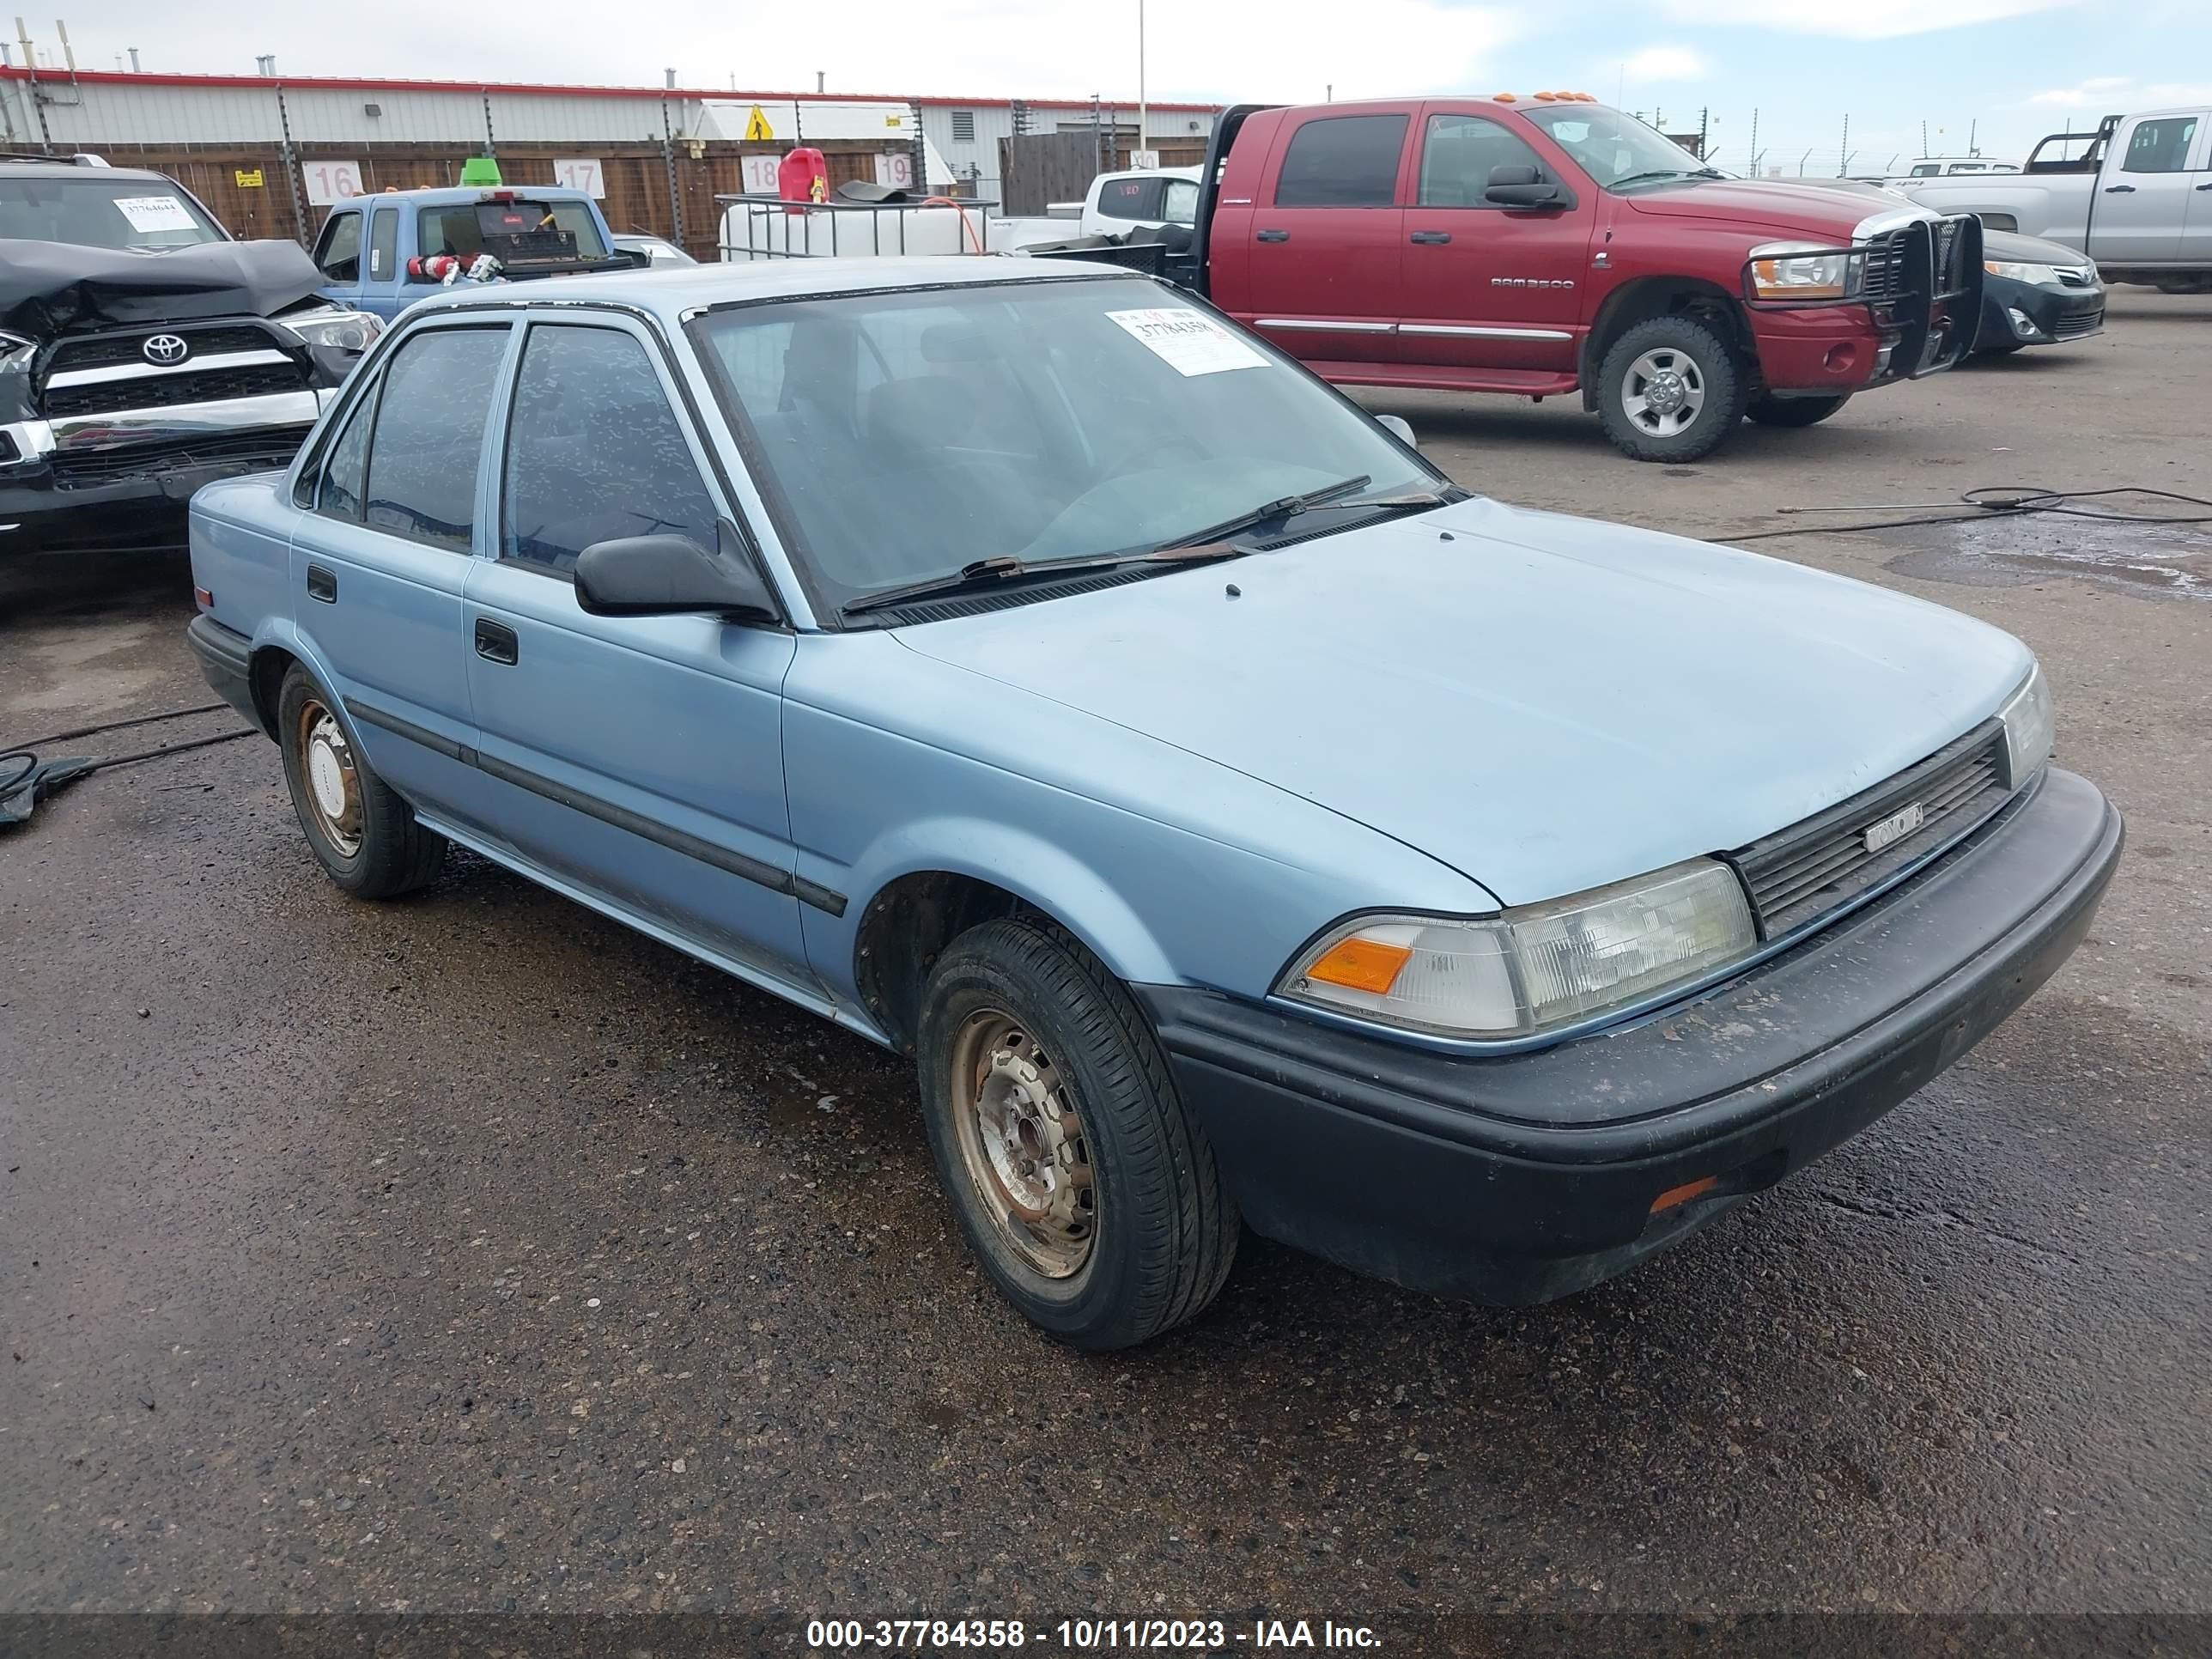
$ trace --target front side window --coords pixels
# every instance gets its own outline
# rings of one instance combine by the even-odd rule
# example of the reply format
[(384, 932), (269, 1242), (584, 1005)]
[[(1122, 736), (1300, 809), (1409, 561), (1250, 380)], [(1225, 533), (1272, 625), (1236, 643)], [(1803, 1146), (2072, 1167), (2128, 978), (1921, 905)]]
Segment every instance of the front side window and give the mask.
[(334, 282), (350, 282), (359, 280), (362, 216), (356, 210), (334, 214), (321, 233), (314, 258), (325, 277)]
[(691, 335), (793, 555), (832, 607), (1001, 556), (1030, 562), (1139, 551), (1208, 528), (1289, 495), (1341, 487), (1345, 509), (1316, 513), (1316, 530), (1375, 515), (1359, 501), (1442, 487), (1433, 473), (1280, 353), (1150, 280), (1126, 278), (1020, 281), (724, 308), (691, 324)]
[(1399, 114), (1320, 118), (1304, 122), (1292, 136), (1278, 179), (1274, 200), (1278, 206), (1388, 206), (1395, 201), (1397, 172), (1410, 118)]
[(224, 240), (224, 234), (181, 189), (165, 179), (17, 177), (0, 179), (0, 238), (62, 242), (122, 252), (156, 252)]
[(375, 401), (374, 390), (358, 399), (343, 431), (327, 453), (317, 488), (315, 510), (327, 516), (358, 522), (365, 494), (368, 441)]
[(1478, 117), (1448, 113), (1431, 116), (1427, 122), (1420, 167), (1418, 201), (1424, 207), (1487, 207), (1485, 195), (1492, 169), (1503, 166), (1530, 167), (1543, 173), (1540, 158), (1528, 143), (1495, 122)]
[(568, 575), (582, 550), (599, 542), (655, 534), (682, 535), (712, 550), (717, 544), (717, 511), (646, 349), (634, 337), (617, 330), (576, 325), (534, 326), (526, 342), (509, 428), (502, 494), (501, 558)]
[(1532, 106), (1525, 111), (1526, 118), (1544, 129), (1601, 187), (1610, 190), (1721, 177), (1685, 149), (1646, 124), (1620, 112), (1601, 106), (1571, 101), (1567, 104)]
[(428, 329), (400, 344), (385, 373), (368, 455), (364, 522), (371, 528), (442, 549), (465, 554), (471, 550), (478, 467), (489, 405), (509, 331), (502, 327)]
[(2197, 129), (2198, 118), (2193, 116), (2145, 120), (2137, 125), (2130, 137), (2122, 170), (2131, 173), (2173, 173), (2185, 171)]

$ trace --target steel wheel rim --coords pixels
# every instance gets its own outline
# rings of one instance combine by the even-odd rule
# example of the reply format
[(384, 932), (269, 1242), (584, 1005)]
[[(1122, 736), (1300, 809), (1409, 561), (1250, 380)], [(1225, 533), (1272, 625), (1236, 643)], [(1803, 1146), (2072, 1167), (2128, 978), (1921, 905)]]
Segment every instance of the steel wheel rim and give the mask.
[(952, 1042), (949, 1083), (956, 1135), (966, 1177), (998, 1234), (1026, 1266), (1044, 1277), (1063, 1280), (1079, 1273), (1091, 1258), (1097, 1232), (1097, 1187), (1084, 1128), (1067, 1078), (1022, 1023), (997, 1008), (985, 1008), (969, 1015)]
[(1622, 386), (1622, 409), (1632, 424), (1649, 435), (1663, 438), (1679, 435), (1695, 423), (1706, 404), (1707, 389), (1701, 368), (1690, 355), (1676, 348), (1655, 348), (1642, 354), (1631, 364)]
[(343, 730), (323, 702), (311, 696), (301, 708), (296, 732), (304, 800), (322, 833), (341, 854), (350, 858), (360, 850), (362, 826), (361, 791), (357, 768)]

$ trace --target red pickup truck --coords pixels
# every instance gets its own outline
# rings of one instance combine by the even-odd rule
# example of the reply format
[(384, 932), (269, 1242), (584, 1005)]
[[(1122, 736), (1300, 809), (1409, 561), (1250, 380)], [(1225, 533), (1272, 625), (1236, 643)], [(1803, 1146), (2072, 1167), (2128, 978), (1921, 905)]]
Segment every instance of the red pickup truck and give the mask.
[(1712, 452), (1745, 416), (1772, 426), (1810, 427), (1861, 391), (1947, 368), (1972, 348), (1980, 310), (1980, 225), (1971, 215), (1948, 217), (1856, 187), (1729, 179), (1642, 123), (1581, 94), (1542, 94), (1286, 106), (1236, 106), (1217, 125), (1188, 255), (1167, 268), (1333, 382), (1548, 397), (1579, 391), (1620, 449), (1639, 460), (1686, 461)]

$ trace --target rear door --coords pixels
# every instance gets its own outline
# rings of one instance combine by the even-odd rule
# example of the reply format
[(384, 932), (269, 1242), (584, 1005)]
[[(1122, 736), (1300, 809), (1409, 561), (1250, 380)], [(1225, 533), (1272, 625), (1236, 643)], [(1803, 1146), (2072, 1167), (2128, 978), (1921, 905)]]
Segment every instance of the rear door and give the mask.
[(441, 323), (415, 331), (380, 360), (374, 382), (356, 396), (343, 426), (301, 482), (308, 508), (294, 528), (290, 579), (296, 629), (322, 666), (374, 769), (413, 801), (465, 821), (476, 817), (481, 777), (463, 762), (476, 743), (463, 647), (463, 595), (472, 558), (479, 476), (489, 410), (513, 331), (505, 323)]
[(2124, 125), (2116, 138), (2109, 167), (2099, 180), (2091, 228), (2092, 256), (2102, 263), (2118, 264), (2179, 262), (2197, 184), (2203, 182), (2203, 150), (2207, 137), (2206, 118), (2196, 114), (2138, 118)]
[(396, 203), (377, 204), (371, 211), (363, 266), (361, 307), (390, 319), (404, 308), (400, 293), (398, 264), (399, 210)]
[(2186, 264), (2197, 267), (2212, 266), (2212, 119), (2201, 122), (2188, 179), (2191, 186), (2179, 258)]
[(1321, 111), (1292, 114), (1279, 130), (1249, 221), (1247, 276), (1240, 319), (1295, 356), (1340, 379), (1352, 365), (1393, 362), (1402, 266), (1404, 219), (1401, 189), (1415, 105), (1381, 111), (1370, 105), (1342, 114)]
[(1583, 282), (1599, 204), (1596, 191), (1580, 188), (1571, 207), (1504, 210), (1484, 200), (1490, 173), (1498, 167), (1534, 167), (1540, 180), (1574, 189), (1574, 183), (1525, 137), (1480, 106), (1431, 103), (1423, 110), (1412, 204), (1407, 213), (1399, 356), (1403, 362), (1435, 367), (1574, 373), (1582, 330)]

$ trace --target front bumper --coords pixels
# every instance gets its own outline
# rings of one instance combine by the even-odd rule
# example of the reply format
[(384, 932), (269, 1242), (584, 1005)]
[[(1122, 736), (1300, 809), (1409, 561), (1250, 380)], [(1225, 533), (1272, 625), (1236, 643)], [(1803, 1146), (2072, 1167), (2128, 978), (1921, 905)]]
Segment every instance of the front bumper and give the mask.
[(182, 547), (186, 542), (186, 506), (196, 489), (216, 479), (288, 465), (334, 391), (325, 387), (137, 411), (19, 422), (0, 426), (0, 556)]
[[(1197, 988), (1136, 988), (1246, 1220), (1259, 1233), (1417, 1290), (1515, 1305), (1550, 1300), (1599, 1282), (1683, 1237), (1749, 1193), (1773, 1185), (1881, 1115), (1956, 1060), (2054, 973), (2085, 935), (2121, 852), (2122, 820), (2094, 785), (2055, 769), (1982, 829), (1895, 891), (1698, 1001), (1627, 1029), (1501, 1059), (1454, 1057), (1357, 1035)], [(1695, 1187), (1695, 1196), (1655, 1208), (1664, 1197)]]
[(1977, 349), (1985, 350), (2012, 345), (2059, 343), (2088, 337), (2101, 331), (2106, 309), (2104, 288), (2073, 289), (1988, 276), (1985, 283)]

